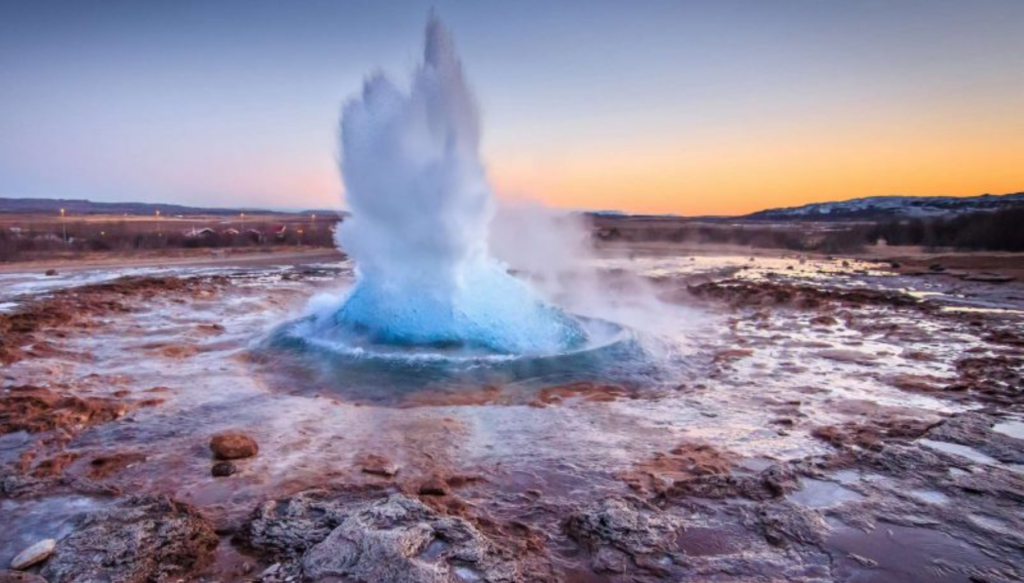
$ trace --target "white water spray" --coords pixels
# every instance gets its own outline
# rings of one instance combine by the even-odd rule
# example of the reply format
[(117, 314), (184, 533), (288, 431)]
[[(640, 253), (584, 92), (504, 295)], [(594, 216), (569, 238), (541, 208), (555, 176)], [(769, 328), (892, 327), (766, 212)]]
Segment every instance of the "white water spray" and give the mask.
[(365, 337), (377, 344), (466, 347), (510, 354), (553, 353), (583, 344), (586, 334), (575, 319), (539, 299), (524, 283), (507, 274), (505, 266), (490, 256), (487, 246), (489, 224), (493, 214), (492, 194), (479, 154), (479, 119), (474, 99), (467, 85), (449, 33), (434, 17), (427, 25), (424, 61), (416, 70), (407, 94), (380, 73), (366, 80), (361, 96), (345, 104), (341, 121), (342, 169), (348, 203), (353, 215), (339, 230), (337, 243), (357, 261), (357, 282), (341, 309), (321, 323), (332, 333)]

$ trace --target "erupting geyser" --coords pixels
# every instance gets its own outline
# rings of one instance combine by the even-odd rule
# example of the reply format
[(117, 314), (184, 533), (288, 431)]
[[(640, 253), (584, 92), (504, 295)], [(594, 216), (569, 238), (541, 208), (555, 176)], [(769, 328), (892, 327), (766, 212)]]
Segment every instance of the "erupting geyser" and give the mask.
[(479, 154), (479, 115), (448, 31), (433, 17), (427, 25), (424, 61), (416, 70), (407, 93), (379, 73), (366, 80), (362, 94), (345, 105), (341, 123), (342, 171), (352, 217), (339, 228), (338, 242), (357, 262), (357, 282), (341, 308), (331, 315), (318, 318), (315, 333), (391, 346), (463, 347), (505, 354), (543, 354), (572, 349), (585, 343), (587, 334), (578, 320), (539, 299), (526, 284), (509, 275), (503, 265), (488, 254), (487, 242), (488, 227), (493, 213), (493, 197)]

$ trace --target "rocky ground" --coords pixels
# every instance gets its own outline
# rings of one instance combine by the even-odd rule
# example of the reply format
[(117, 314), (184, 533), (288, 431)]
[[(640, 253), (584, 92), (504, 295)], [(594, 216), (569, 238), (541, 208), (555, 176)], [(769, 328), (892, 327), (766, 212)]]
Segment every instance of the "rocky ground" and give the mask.
[(1024, 285), (1017, 281), (833, 258), (641, 257), (601, 260), (605, 289), (620, 290), (639, 279), (656, 299), (623, 314), (659, 365), (649, 374), (603, 378), (553, 378), (455, 388), (434, 383), (378, 401), (269, 356), (255, 345), (275, 325), (299, 314), (314, 293), (342, 290), (352, 279), (346, 262), (187, 271), (72, 285), (0, 298), (0, 493), (0, 565), (0, 581), (181, 581), (618, 582), (685, 581), (998, 582), (1024, 579)]

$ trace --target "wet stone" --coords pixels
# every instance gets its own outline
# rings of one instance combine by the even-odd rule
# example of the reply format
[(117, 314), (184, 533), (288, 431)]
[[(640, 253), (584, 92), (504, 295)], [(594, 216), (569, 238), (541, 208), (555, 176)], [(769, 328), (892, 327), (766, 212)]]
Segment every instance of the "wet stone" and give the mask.
[(53, 539), (44, 539), (32, 545), (21, 552), (13, 558), (10, 565), (12, 569), (19, 570), (24, 570), (47, 559), (53, 552), (57, 542)]
[(612, 497), (580, 509), (566, 520), (565, 531), (568, 536), (589, 551), (591, 558), (591, 568), (598, 573), (623, 573), (627, 571), (638, 571), (655, 578), (669, 575), (674, 562), (673, 557), (676, 553), (676, 537), (682, 526), (675, 518), (635, 497), (616, 498)]
[(237, 470), (236, 466), (231, 461), (224, 461), (216, 463), (212, 466), (211, 471), (212, 476), (217, 477), (226, 477), (235, 474)]
[(752, 508), (745, 508), (743, 516), (744, 523), (760, 532), (767, 542), (775, 546), (802, 545), (816, 545), (822, 542), (830, 530), (827, 524), (819, 512), (793, 503), (782, 502), (760, 504)]
[(308, 551), (302, 559), (303, 573), (313, 581), (333, 577), (345, 580), (370, 581), (389, 581), (397, 583), (431, 583), (437, 581), (486, 581), (494, 583), (510, 583), (519, 579), (518, 569), (510, 553), (502, 551), (467, 521), (462, 518), (440, 515), (419, 502), (396, 493), (384, 499), (353, 506), (339, 525), (328, 537)]
[(333, 494), (325, 490), (310, 490), (290, 497), (264, 502), (257, 507), (235, 537), (236, 542), (276, 558), (286, 558), (298, 556), (325, 538), (343, 519), (345, 512), (345, 500), (340, 500)]
[(498, 583), (509, 583), (520, 580), (521, 570), (515, 554), (495, 543), (464, 518), (444, 515), (409, 497), (399, 494), (382, 497), (366, 493), (338, 493), (319, 490), (302, 493), (287, 499), (269, 501), (260, 506), (240, 532), (238, 541), (255, 550), (268, 553), (280, 562), (277, 571), (303, 574), (307, 580), (385, 581), (404, 583), (477, 580)]

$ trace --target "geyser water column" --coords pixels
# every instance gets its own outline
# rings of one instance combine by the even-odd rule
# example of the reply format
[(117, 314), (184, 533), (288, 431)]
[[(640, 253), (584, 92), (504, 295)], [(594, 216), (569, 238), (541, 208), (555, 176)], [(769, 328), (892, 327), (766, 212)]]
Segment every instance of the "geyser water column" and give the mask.
[(488, 254), (487, 243), (488, 226), (493, 214), (493, 197), (479, 153), (479, 116), (448, 30), (433, 16), (428, 23), (423, 63), (416, 70), (407, 93), (379, 73), (366, 81), (361, 95), (344, 105), (341, 124), (342, 173), (352, 217), (343, 222), (337, 236), (339, 245), (357, 261), (357, 282), (340, 310), (321, 321), (321, 332), (387, 345), (477, 349), (506, 354), (545, 354), (571, 349), (586, 342), (585, 330), (576, 319), (539, 299), (525, 283), (509, 275), (503, 265)]

